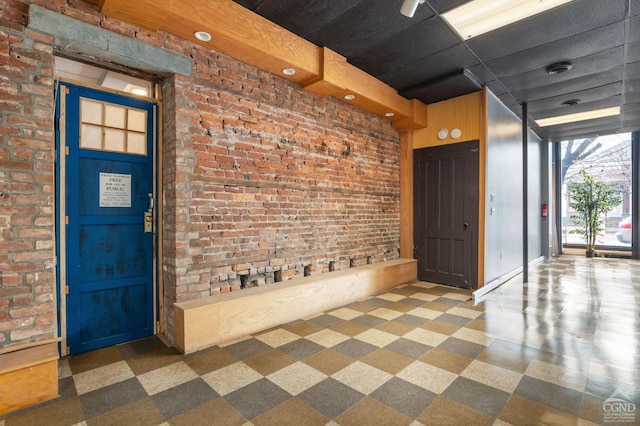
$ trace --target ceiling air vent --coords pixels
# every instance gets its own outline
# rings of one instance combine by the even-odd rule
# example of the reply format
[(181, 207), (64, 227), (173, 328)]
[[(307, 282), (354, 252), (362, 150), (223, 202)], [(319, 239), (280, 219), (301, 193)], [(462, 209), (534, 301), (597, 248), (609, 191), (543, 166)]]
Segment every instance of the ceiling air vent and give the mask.
[(558, 62), (560, 63), (555, 63), (548, 66), (545, 69), (546, 72), (551, 75), (563, 73), (568, 71), (572, 68), (572, 64), (568, 62)]
[(578, 104), (582, 100), (578, 99), (571, 99), (561, 103), (561, 106), (574, 106)]

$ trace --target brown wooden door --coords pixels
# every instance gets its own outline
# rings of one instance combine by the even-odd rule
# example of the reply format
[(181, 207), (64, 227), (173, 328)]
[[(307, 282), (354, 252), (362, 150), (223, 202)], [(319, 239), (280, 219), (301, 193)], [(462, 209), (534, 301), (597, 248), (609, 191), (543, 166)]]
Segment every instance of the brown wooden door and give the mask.
[(473, 289), (477, 288), (478, 203), (479, 193), (479, 141), (473, 141), (429, 148), (418, 149), (414, 153), (414, 208), (415, 256), (418, 262), (418, 276), (420, 280)]

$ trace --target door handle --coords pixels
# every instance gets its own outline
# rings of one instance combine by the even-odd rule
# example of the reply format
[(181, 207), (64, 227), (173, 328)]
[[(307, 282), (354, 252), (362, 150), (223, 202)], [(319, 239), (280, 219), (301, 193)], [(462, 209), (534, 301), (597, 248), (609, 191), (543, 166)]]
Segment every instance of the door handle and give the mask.
[(466, 221), (463, 225), (463, 226), (465, 230), (468, 229), (469, 225)]

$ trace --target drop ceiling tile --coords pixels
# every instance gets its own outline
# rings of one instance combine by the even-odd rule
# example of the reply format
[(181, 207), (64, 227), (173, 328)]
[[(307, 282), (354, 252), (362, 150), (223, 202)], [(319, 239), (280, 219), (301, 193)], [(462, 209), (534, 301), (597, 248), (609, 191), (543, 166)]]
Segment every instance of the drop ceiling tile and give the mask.
[(529, 110), (529, 116), (534, 119), (537, 119), (565, 115), (594, 110), (618, 106), (621, 106), (621, 96), (613, 96), (609, 98), (599, 99), (595, 101), (587, 102), (582, 102), (577, 105), (569, 107), (564, 107), (559, 105), (554, 108), (550, 108), (543, 110), (533, 111)]
[(629, 36), (627, 41), (630, 43), (640, 41), (640, 15), (639, 15), (629, 19), (629, 33), (628, 31)]
[(427, 3), (429, 5), (437, 12), (441, 14), (461, 5), (467, 2), (469, 0), (428, 0)]
[(329, 0), (301, 1), (297, 0), (279, 0), (275, 1), (264, 1), (257, 6), (254, 11), (281, 26), (303, 37), (304, 37), (336, 19), (341, 15), (361, 2), (366, 0), (343, 0), (339, 1)]
[(632, 63), (628, 63), (625, 69), (625, 74), (626, 78), (630, 80), (633, 79), (639, 79), (640, 77), (640, 62), (636, 62)]
[(527, 71), (543, 69), (552, 63), (570, 61), (595, 54), (622, 46), (624, 42), (625, 28), (623, 21), (610, 25), (545, 44), (487, 62), (485, 63), (497, 77), (506, 77)]
[(636, 95), (640, 95), (640, 78), (636, 78), (638, 79), (629, 79), (625, 81), (625, 89), (627, 96), (627, 97), (626, 101), (629, 102), (635, 94)]
[(233, 0), (237, 3), (251, 10), (255, 9), (263, 0)]
[(515, 97), (524, 101), (532, 102), (536, 100), (578, 92), (605, 85), (621, 82), (622, 76), (622, 68), (619, 67), (613, 70), (590, 74), (571, 79), (560, 79), (554, 82), (550, 82), (546, 85), (540, 81), (537, 85), (532, 85), (520, 88), (522, 85), (518, 86), (514, 84), (507, 86)]
[[(621, 83), (614, 83), (603, 86), (591, 88), (581, 91), (573, 92), (528, 102), (530, 113), (535, 113), (541, 111), (555, 110), (557, 109), (564, 110), (563, 114), (568, 114), (567, 107), (561, 106), (562, 103), (571, 99), (579, 99), (580, 103), (574, 107), (570, 107), (577, 112), (592, 108), (583, 108), (582, 105), (604, 99), (609, 99), (617, 97), (618, 101), (617, 105), (620, 105), (620, 100), (622, 87)], [(547, 116), (559, 115), (561, 114), (547, 114)]]
[[(500, 79), (507, 88), (512, 91), (524, 91), (528, 89), (532, 89), (560, 83), (568, 83), (572, 80), (611, 69), (622, 62), (623, 48), (617, 48), (611, 50), (575, 60), (571, 70), (564, 73), (552, 75), (547, 74), (544, 67), (528, 72)], [(603, 81), (609, 82), (611, 80), (603, 75)], [(594, 82), (595, 85), (600, 82)]]
[(396, 35), (382, 43), (376, 45), (359, 55), (350, 58), (350, 62), (371, 74), (375, 76), (386, 74), (392, 70), (415, 62), (420, 59), (451, 47), (459, 43), (459, 39), (446, 25), (440, 18), (433, 17)]
[(632, 43), (627, 46), (627, 57), (626, 59), (628, 63), (640, 62), (640, 42), (634, 42), (636, 43)]
[(392, 71), (386, 74), (381, 76), (381, 79), (391, 86), (402, 89), (416, 85), (420, 83), (436, 79), (443, 76), (449, 75), (462, 69), (468, 69), (478, 64), (478, 62), (474, 55), (468, 50), (464, 44), (461, 43), (457, 45), (420, 60), (412, 63), (396, 71)]
[(374, 45), (380, 44), (387, 40), (433, 16), (433, 11), (427, 7), (418, 8), (414, 17), (410, 19), (400, 14), (399, 9), (400, 5), (386, 0), (372, 0), (358, 4), (333, 21), (326, 24), (308, 35), (307, 40), (321, 46), (326, 46), (348, 58), (368, 50)]
[(640, 93), (639, 91), (636, 91), (632, 92), (627, 92), (625, 95), (625, 105), (631, 104), (640, 103)]

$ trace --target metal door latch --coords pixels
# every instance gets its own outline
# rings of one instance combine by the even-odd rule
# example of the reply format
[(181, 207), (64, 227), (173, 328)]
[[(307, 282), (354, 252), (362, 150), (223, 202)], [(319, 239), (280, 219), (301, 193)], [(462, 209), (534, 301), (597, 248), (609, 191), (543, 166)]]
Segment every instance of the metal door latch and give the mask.
[(149, 233), (153, 232), (153, 213), (151, 212), (145, 212), (144, 215), (144, 231), (145, 233)]

